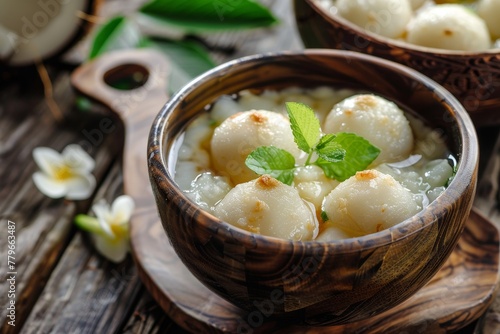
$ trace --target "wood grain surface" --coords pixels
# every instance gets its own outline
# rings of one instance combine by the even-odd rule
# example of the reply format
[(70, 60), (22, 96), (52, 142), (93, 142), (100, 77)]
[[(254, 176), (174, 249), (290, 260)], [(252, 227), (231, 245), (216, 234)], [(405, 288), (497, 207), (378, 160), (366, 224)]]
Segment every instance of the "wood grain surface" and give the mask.
[(452, 255), (432, 281), (403, 304), (376, 317), (349, 325), (318, 328), (294, 327), (270, 320), (257, 328), (250, 326), (252, 320), (247, 313), (214, 294), (194, 277), (181, 261), (168, 241), (159, 220), (149, 220), (141, 227), (147, 231), (136, 235), (133, 240), (135, 249), (150, 255), (138, 263), (143, 281), (163, 309), (181, 326), (193, 333), (244, 333), (248, 332), (261, 333), (362, 333), (368, 331), (372, 333), (400, 333), (406, 331), (411, 333), (447, 333), (462, 328), (479, 317), (485, 310), (495, 296), (498, 279), (498, 233), (494, 226), (474, 211), (468, 221), (464, 233)]
[[(110, 334), (132, 331), (136, 333), (177, 333), (181, 331), (159, 307), (139, 281), (132, 259), (115, 266), (101, 257), (94, 250), (91, 243), (73, 225), (74, 216), (79, 213), (88, 213), (92, 203), (105, 196), (112, 201), (115, 189), (106, 189), (115, 182), (104, 182), (109, 178), (119, 178), (115, 180), (121, 186), (121, 164), (120, 153), (123, 147), (123, 126), (118, 118), (112, 117), (108, 109), (96, 104), (89, 105), (71, 87), (69, 76), (75, 65), (86, 60), (89, 39), (83, 41), (62, 60), (58, 59), (46, 64), (52, 87), (50, 96), (63, 112), (64, 120), (60, 122), (53, 118), (47, 103), (45, 89), (35, 68), (6, 69), (0, 65), (0, 215), (3, 225), (9, 220), (16, 222), (20, 251), (17, 261), (18, 271), (16, 327), (8, 326), (5, 316), (5, 307), (1, 309), (0, 333), (18, 333), (29, 327), (30, 332), (57, 333), (53, 328), (72, 328), (73, 332), (79, 332), (79, 326), (84, 324), (81, 319), (94, 312), (96, 305), (91, 302), (101, 288), (109, 291), (105, 302), (113, 307), (110, 312), (101, 312), (99, 317), (93, 318), (95, 328), (108, 328)], [(31, 152), (36, 146), (48, 146), (60, 151), (65, 145), (80, 143), (96, 161), (95, 175), (100, 190), (84, 201), (52, 200), (39, 193), (32, 183), (31, 176), (37, 168), (32, 159)], [(263, 0), (281, 20), (282, 24), (272, 29), (260, 29), (248, 31), (208, 34), (202, 36), (215, 60), (219, 62), (250, 53), (290, 48), (297, 49), (302, 47), (293, 26), (293, 19), (288, 1)], [(108, 17), (130, 13), (148, 0), (105, 0), (98, 17), (98, 27)], [(94, 142), (89, 141), (89, 132), (98, 131), (102, 120), (114, 124), (113, 132), (105, 133)], [(2, 237), (0, 241), (0, 266), (3, 270), (6, 259), (6, 240)], [(79, 278), (97, 270), (112, 272), (90, 281)], [(73, 310), (79, 310), (79, 316), (67, 317), (63, 308), (55, 305), (70, 303)], [(48, 304), (53, 306), (43, 315), (50, 318), (43, 322), (39, 316), (31, 316), (32, 309), (43, 310)], [(107, 289), (107, 283), (117, 277), (120, 284), (125, 285), (125, 289)], [(6, 285), (0, 284), (0, 305), (7, 305)], [(88, 257), (89, 261), (60, 261), (64, 257), (75, 259)], [(50, 280), (56, 269), (63, 284), (56, 280)], [(119, 176), (109, 172), (114, 167), (118, 166)], [(124, 300), (120, 307), (114, 304), (114, 300)], [(121, 295), (127, 291), (135, 291), (122, 299)], [(1, 271), (0, 277), (3, 281), (5, 271)], [(46, 306), (38, 308), (38, 302)]]
[[(78, 213), (88, 210), (93, 198), (76, 203), (62, 200), (53, 200), (46, 197), (38, 191), (31, 180), (31, 175), (37, 168), (31, 156), (33, 147), (48, 146), (60, 151), (69, 143), (82, 143), (87, 139), (81, 134), (86, 130), (98, 128), (100, 121), (105, 117), (98, 115), (87, 117), (85, 121), (75, 122), (75, 118), (71, 116), (71, 112), (76, 113), (74, 109), (74, 95), (68, 94), (70, 84), (68, 76), (59, 76), (54, 87), (54, 96), (68, 116), (63, 123), (54, 122), (46, 105), (35, 96), (3, 103), (0, 111), (2, 115), (0, 128), (1, 140), (0, 151), (2, 167), (2, 176), (0, 180), (0, 214), (4, 222), (8, 219), (16, 223), (17, 252), (16, 257), (17, 280), (16, 303), (18, 305), (16, 317), (19, 325), (24, 323), (45, 287), (47, 281), (74, 234), (72, 219)], [(108, 135), (97, 145), (89, 145), (89, 151), (96, 161), (94, 173), (99, 183), (103, 180), (112, 162), (117, 157), (118, 151)], [(0, 253), (3, 269), (7, 259), (7, 239), (3, 237), (0, 241)], [(24, 92), (37, 89), (36, 82), (28, 80), (14, 87)], [(5, 305), (8, 301), (7, 284), (0, 284), (0, 304)], [(16, 333), (20, 328), (9, 326), (5, 320), (0, 327), (1, 333)], [(2, 100), (5, 101), (17, 91), (2, 91)], [(6, 319), (6, 308), (1, 308), (0, 313), (1, 319)], [(6, 277), (5, 270), (0, 275), (0, 279), (4, 282)], [(120, 134), (118, 128), (115, 134)]]
[[(407, 302), (376, 317), (350, 325), (321, 328), (290, 327), (279, 321), (273, 321), (271, 317), (264, 323), (254, 326), (252, 315), (236, 307), (213, 293), (200, 283), (183, 264), (168, 241), (158, 217), (151, 192), (143, 191), (141, 185), (148, 181), (146, 170), (137, 166), (141, 165), (145, 133), (150, 129), (142, 124), (152, 121), (156, 114), (143, 108), (145, 104), (116, 104), (122, 94), (132, 95), (133, 91), (121, 92), (100, 85), (110, 70), (124, 65), (134, 68), (131, 64), (140, 64), (150, 72), (152, 64), (158, 65), (158, 59), (147, 50), (115, 54), (110, 54), (77, 70), (72, 77), (74, 86), (81, 91), (107, 105), (114, 105), (114, 109), (124, 121), (126, 133), (124, 165), (132, 168), (124, 168), (125, 189), (135, 198), (137, 205), (131, 224), (132, 247), (141, 278), (155, 298), (172, 319), (191, 332), (269, 332), (318, 333), (325, 332), (350, 333), (368, 328), (375, 333), (384, 333), (404, 330), (427, 329), (439, 330), (443, 332), (461, 328), (476, 319), (486, 308), (492, 300), (498, 278), (498, 236), (496, 230), (483, 218), (475, 212), (471, 215), (459, 244), (443, 268), (430, 283)], [(163, 81), (150, 77), (154, 85), (146, 83), (148, 107), (159, 109), (164, 102), (166, 87)], [(165, 71), (168, 65), (164, 64), (158, 72)], [(123, 73), (128, 73), (127, 68), (122, 68)], [(469, 282), (475, 282), (473, 288)]]
[[(0, 333), (57, 333), (106, 333), (149, 334), (186, 333), (189, 324), (179, 328), (140, 282), (137, 269), (131, 258), (118, 265), (110, 263), (96, 253), (85, 234), (75, 229), (72, 222), (76, 213), (88, 213), (91, 204), (103, 197), (110, 201), (123, 192), (122, 185), (120, 152), (123, 146), (123, 126), (118, 118), (112, 117), (107, 109), (95, 104), (85, 107), (80, 106), (86, 103), (71, 88), (69, 77), (74, 65), (86, 60), (88, 40), (84, 41), (62, 60), (55, 60), (46, 65), (52, 82), (53, 98), (63, 112), (65, 120), (61, 123), (52, 118), (45, 99), (44, 89), (34, 68), (10, 70), (0, 68), (0, 214), (4, 225), (8, 219), (16, 222), (19, 241), (17, 319), (15, 328), (7, 325), (4, 310), (6, 303), (5, 285), (0, 284)], [(73, 202), (48, 199), (36, 190), (30, 176), (36, 169), (31, 157), (32, 148), (39, 146), (47, 146), (59, 150), (72, 143), (82, 143), (96, 161), (96, 174), (99, 189), (86, 201)], [(297, 33), (289, 1), (261, 0), (281, 19), (280, 24), (270, 29), (260, 29), (248, 31), (208, 34), (202, 36), (217, 63), (250, 54), (288, 49), (297, 50), (303, 48)], [(500, 133), (499, 127), (481, 128), (481, 175), (487, 186), (479, 189), (476, 203), (483, 213), (500, 227), (498, 168), (500, 151), (492, 148)], [(462, 334), (481, 333), (490, 334), (500, 332), (500, 302), (496, 302), (479, 323), (458, 331)], [(101, 11), (98, 26), (108, 16), (127, 14), (148, 0), (105, 0)], [(102, 140), (91, 144), (85, 134), (98, 129), (101, 120), (111, 120), (116, 127), (112, 132), (103, 134)], [(0, 268), (4, 269), (6, 248), (4, 236), (0, 231)], [(176, 305), (168, 304), (166, 310), (176, 309), (182, 313)], [(4, 281), (3, 270), (0, 279)]]

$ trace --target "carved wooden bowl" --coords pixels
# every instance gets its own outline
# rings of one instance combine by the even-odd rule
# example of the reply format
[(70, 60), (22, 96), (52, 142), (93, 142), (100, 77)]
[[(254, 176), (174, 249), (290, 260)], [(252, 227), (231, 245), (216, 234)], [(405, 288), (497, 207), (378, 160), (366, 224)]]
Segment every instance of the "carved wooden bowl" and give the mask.
[[(477, 140), (473, 125), (466, 111), (452, 95), (433, 81), (411, 69), (385, 60), (352, 52), (333, 50), (309, 50), (301, 53), (287, 53), (251, 56), (224, 64), (194, 80), (168, 101), (155, 120), (150, 135), (148, 147), (148, 159), (150, 178), (163, 226), (173, 246), (181, 259), (197, 278), (217, 294), (258, 317), (286, 317), (299, 324), (318, 325), (349, 323), (372, 316), (397, 305), (408, 298), (428, 282), (440, 268), (455, 247), (470, 211), (476, 184), (478, 156)], [(279, 89), (292, 86), (312, 87), (320, 85), (360, 89), (379, 94), (421, 115), (434, 127), (440, 129), (454, 155), (459, 158), (456, 177), (442, 194), (423, 211), (390, 229), (366, 236), (333, 242), (297, 242), (258, 235), (233, 227), (202, 210), (182, 193), (173, 178), (179, 138), (187, 124), (205, 111), (205, 107), (224, 94), (233, 94), (245, 89)]]
[(441, 50), (418, 46), (381, 36), (367, 31), (357, 26), (337, 15), (331, 15), (318, 5), (317, 0), (294, 0), (294, 8), (297, 25), (302, 39), (306, 47), (313, 48), (330, 48), (357, 51), (391, 60), (408, 66), (415, 69), (441, 84), (458, 98), (469, 113), (476, 126), (486, 126), (500, 123), (500, 49), (494, 49), (483, 52), (468, 52)]

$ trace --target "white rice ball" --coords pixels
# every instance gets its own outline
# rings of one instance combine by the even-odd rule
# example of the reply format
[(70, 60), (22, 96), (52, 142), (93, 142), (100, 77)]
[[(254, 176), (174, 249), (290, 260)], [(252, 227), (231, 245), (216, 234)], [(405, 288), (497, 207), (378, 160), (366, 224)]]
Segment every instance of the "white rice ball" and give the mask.
[(453, 174), (453, 169), (446, 159), (438, 159), (428, 162), (423, 168), (424, 172), (424, 181), (428, 183), (432, 188), (440, 187), (441, 186), (445, 186), (450, 178)]
[(244, 164), (247, 157), (252, 151), (261, 146), (274, 146), (286, 150), (299, 159), (302, 155), (295, 142), (290, 126), (288, 118), (281, 114), (269, 111), (261, 110), (250, 110), (252, 111), (241, 112), (234, 115), (225, 120), (222, 124), (215, 129), (211, 142), (211, 152), (213, 164), (218, 172), (225, 176), (229, 176), (232, 181), (237, 184), (249, 181), (259, 176), (251, 170)]
[(312, 205), (302, 200), (295, 188), (284, 184), (266, 174), (257, 179), (238, 185), (229, 192), (215, 207), (215, 215), (222, 220), (232, 225), (254, 233), (290, 240), (311, 240), (318, 235), (318, 222)]
[(262, 96), (248, 93), (244, 94), (242, 93), (239, 98), (237, 102), (239, 106), (240, 110), (266, 110), (273, 111), (278, 109), (280, 107), (276, 103), (274, 99), (270, 99), (262, 98)]
[(379, 148), (381, 151), (379, 155), (372, 165), (376, 165), (385, 162), (393, 162), (401, 160), (409, 156), (413, 147), (413, 135), (409, 122), (405, 116), (403, 111), (394, 103), (378, 96), (367, 94), (359, 94), (348, 98), (335, 105), (326, 118), (323, 129), (326, 133), (349, 132), (354, 133), (366, 139), (373, 145)]
[(210, 171), (199, 175), (192, 181), (190, 189), (184, 193), (205, 210), (212, 213), (216, 204), (226, 196), (231, 189), (228, 180), (224, 177), (211, 175)]
[(465, 7), (457, 4), (444, 4), (429, 7), (421, 11), (410, 23), (408, 27), (407, 41), (410, 43), (427, 47), (451, 50), (474, 51), (480, 51), (485, 50), (491, 47), (491, 42), (487, 26), (483, 20)]
[(192, 161), (183, 161), (179, 160), (176, 165), (175, 170), (175, 180), (181, 189), (185, 191), (190, 189), (193, 180), (202, 172), (204, 172), (199, 165)]
[(412, 15), (412, 9), (409, 0), (337, 0), (336, 6), (338, 10), (339, 15), (343, 17), (362, 28), (374, 33), (391, 38), (396, 38), (402, 36), (408, 23), (411, 19)]
[(495, 39), (500, 38), (500, 21), (499, 17), (500, 11), (500, 0), (479, 0), (477, 10), (478, 15), (485, 21), (491, 36)]
[(377, 232), (395, 225), (419, 212), (420, 208), (415, 202), (410, 192), (406, 189), (391, 176), (379, 172), (375, 170), (366, 170), (360, 172), (340, 184), (324, 200), (323, 209), (326, 213), (330, 223), (355, 236), (359, 236)]
[(313, 204), (318, 212), (321, 211), (321, 206), (325, 196), (327, 196), (339, 183), (339, 181), (328, 178), (320, 167), (313, 165), (304, 166), (296, 168), (294, 172), (294, 186), (298, 191), (301, 198)]
[(240, 111), (241, 111), (241, 108), (237, 102), (230, 96), (225, 95), (221, 97), (216, 101), (213, 106), (210, 112), (211, 117), (214, 121), (218, 123), (222, 123), (226, 119)]
[(331, 226), (321, 232), (315, 240), (317, 241), (324, 242), (347, 239), (351, 237), (350, 235), (349, 235), (344, 231), (338, 228)]
[(440, 195), (444, 192), (446, 188), (443, 186), (439, 187), (437, 187), (430, 190), (426, 193), (429, 202), (431, 202), (433, 201)]

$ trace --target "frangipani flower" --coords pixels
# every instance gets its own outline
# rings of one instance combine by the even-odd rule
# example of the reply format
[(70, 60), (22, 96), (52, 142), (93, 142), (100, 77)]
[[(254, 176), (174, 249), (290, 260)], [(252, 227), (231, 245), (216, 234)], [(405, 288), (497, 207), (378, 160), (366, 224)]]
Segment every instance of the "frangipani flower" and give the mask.
[(33, 180), (37, 188), (45, 195), (52, 198), (60, 198), (64, 197), (71, 200), (79, 200), (88, 198), (92, 193), (96, 184), (95, 178), (91, 173), (95, 166), (95, 162), (79, 145), (73, 144), (65, 147), (61, 154), (51, 148), (45, 147), (38, 147), (33, 150), (33, 157), (40, 170), (33, 174)]
[(122, 195), (115, 199), (111, 207), (106, 201), (101, 200), (93, 205), (92, 209), (97, 217), (92, 217), (85, 215), (78, 215), (75, 219), (75, 223), (82, 229), (92, 233), (92, 237), (96, 248), (103, 256), (114, 262), (121, 262), (125, 257), (130, 248), (129, 245), (129, 223), (134, 207), (134, 201), (130, 196)]

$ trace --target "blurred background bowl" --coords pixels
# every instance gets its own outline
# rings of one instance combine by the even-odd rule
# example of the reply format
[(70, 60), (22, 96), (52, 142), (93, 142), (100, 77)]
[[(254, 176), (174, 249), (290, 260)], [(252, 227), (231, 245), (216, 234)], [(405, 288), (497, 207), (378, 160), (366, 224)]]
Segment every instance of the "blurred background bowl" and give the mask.
[[(478, 157), (477, 140), (473, 125), (466, 111), (452, 95), (433, 81), (413, 70), (395, 63), (358, 53), (334, 50), (308, 50), (304, 52), (251, 56), (224, 64), (194, 80), (169, 100), (157, 116), (150, 133), (148, 148), (148, 163), (151, 183), (163, 226), (177, 254), (196, 277), (214, 292), (245, 310), (266, 310), (266, 316), (288, 317), (292, 323), (320, 325), (349, 323), (373, 316), (406, 300), (428, 282), (445, 262), (457, 243), (471, 208), (476, 185)], [(451, 151), (459, 159), (456, 177), (439, 197), (421, 212), (390, 229), (362, 237), (332, 242), (300, 242), (278, 239), (250, 233), (232, 226), (204, 211), (184, 194), (174, 180), (174, 171), (180, 139), (187, 124), (206, 111), (206, 107), (222, 95), (238, 93), (242, 90), (282, 89), (288, 87), (315, 87), (324, 85), (341, 88), (350, 88), (373, 92), (395, 102), (405, 109), (418, 114), (442, 133)]]
[(43, 1), (19, 0), (14, 3), (8, 0), (0, 0), (0, 66), (11, 67), (19, 67), (28, 66), (61, 56), (75, 45), (88, 34), (93, 24), (90, 20), (94, 17), (104, 0), (79, 0), (65, 1), (59, 0)]
[(326, 48), (350, 50), (373, 55), (403, 64), (415, 69), (441, 84), (448, 90), (457, 97), (469, 113), (476, 126), (500, 125), (500, 56), (499, 49), (493, 49), (483, 52), (466, 52), (435, 49), (414, 45), (374, 34), (358, 26), (335, 14), (331, 14), (315, 0), (294, 0), (294, 10), (298, 29), (305, 46), (309, 48)]

